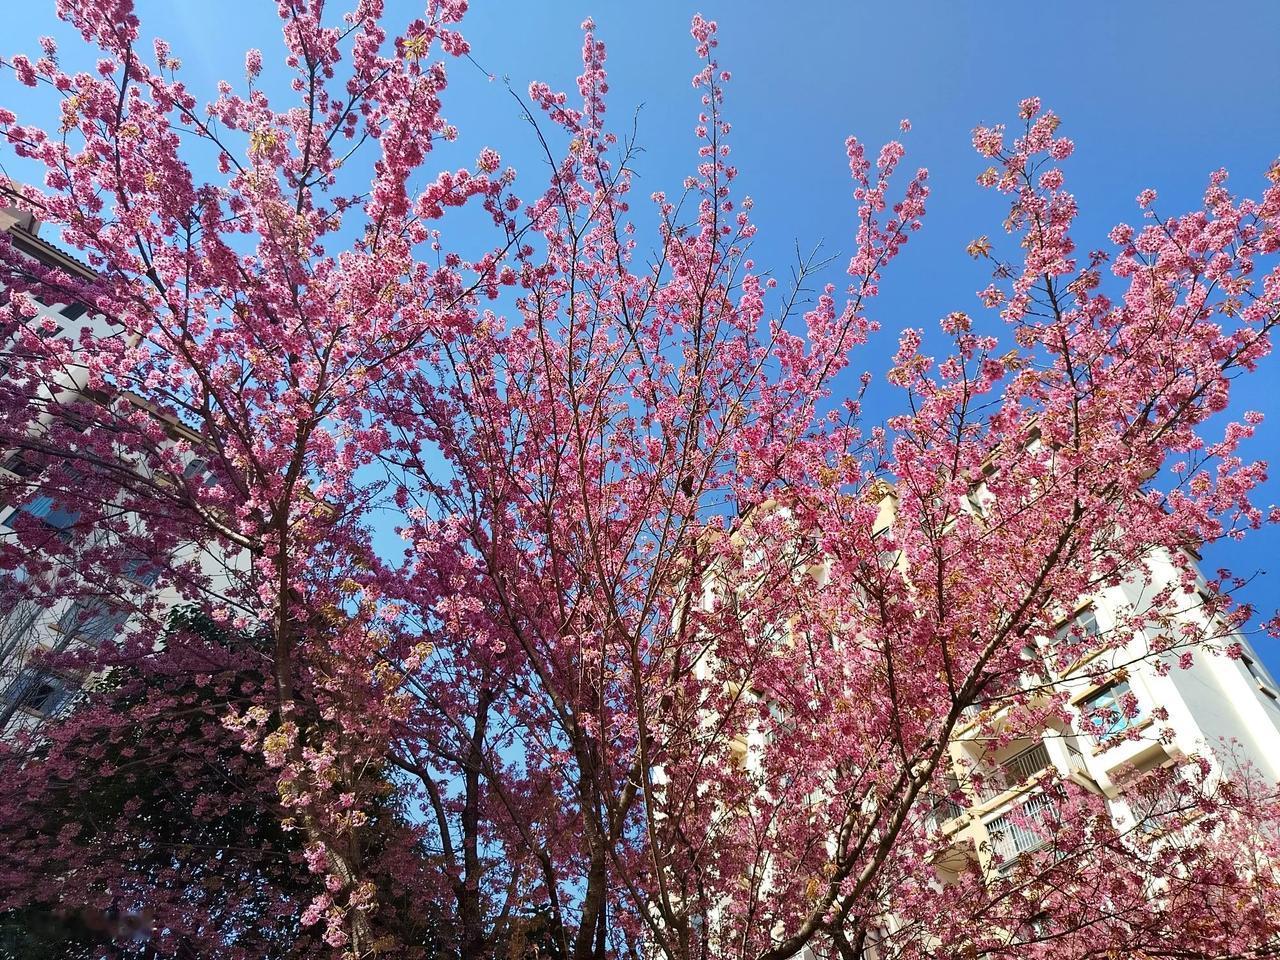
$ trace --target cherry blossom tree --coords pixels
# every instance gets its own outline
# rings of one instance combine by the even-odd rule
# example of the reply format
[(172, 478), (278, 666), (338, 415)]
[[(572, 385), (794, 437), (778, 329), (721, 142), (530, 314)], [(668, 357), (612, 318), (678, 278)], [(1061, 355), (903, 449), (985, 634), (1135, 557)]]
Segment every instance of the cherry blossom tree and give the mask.
[[(867, 426), (854, 363), (879, 329), (869, 312), (883, 277), (925, 215), (927, 172), (903, 173), (904, 146), (849, 143), (852, 255), (838, 284), (819, 260), (798, 263), (790, 286), (753, 259), (751, 201), (736, 192), (714, 23), (694, 17), (697, 161), (678, 194), (659, 193), (632, 219), (634, 144), (606, 123), (605, 49), (588, 20), (576, 95), (534, 83), (523, 103), (550, 175), (526, 184), (487, 147), (471, 169), (433, 169), (432, 150), (457, 132), (443, 113), (449, 63), (467, 55), (461, 0), (429, 0), (422, 18), (394, 25), (378, 0), (362, 0), (342, 19), (302, 0), (281, 3), (285, 103), (262, 88), (264, 53), (248, 52), (244, 77), (199, 103), (167, 44), (143, 53), (131, 4), (60, 0), (57, 12), (102, 54), (95, 74), (64, 70), (53, 42), (4, 64), (61, 105), (52, 125), (0, 112), (7, 148), (44, 171), (43, 187), (0, 182), (8, 201), (59, 228), (93, 276), (44, 267), (1, 238), (6, 348), (0, 442), (23, 466), (2, 497), (18, 503), (38, 486), (72, 522), (55, 532), (31, 516), (1, 546), (8, 589), (37, 604), (91, 591), (137, 614), (115, 643), (57, 654), (86, 673), (124, 664), (144, 681), (97, 689), (68, 720), (15, 741), (0, 818), (29, 830), (3, 868), (5, 908), (50, 907), (43, 850), (59, 851), (82, 906), (147, 914), (131, 956), (306, 954), (322, 942), (343, 956), (788, 958), (808, 949), (827, 957), (1258, 956), (1280, 935), (1277, 796), (1251, 776), (1195, 765), (1144, 781), (1156, 816), (1177, 819), (1162, 835), (1117, 827), (1095, 793), (1049, 776), (1041, 848), (996, 877), (937, 822), (938, 799), (960, 800), (984, 775), (955, 770), (949, 750), (966, 724), (996, 745), (1073, 718), (1040, 648), (1081, 595), (1128, 580), (1151, 581), (1153, 557), (1168, 558), (1178, 575), (1105, 635), (1075, 633), (1058, 655), (1076, 658), (1151, 636), (1150, 659), (1239, 654), (1232, 640), (1248, 615), (1217, 576), (1196, 627), (1168, 615), (1198, 584), (1188, 551), (1265, 522), (1252, 497), (1265, 472), (1239, 452), (1259, 416), (1229, 416), (1231, 383), (1265, 356), (1280, 309), (1280, 185), (1241, 199), (1214, 173), (1198, 211), (1157, 217), (1153, 193), (1138, 198), (1145, 224), (1112, 230), (1109, 249), (1079, 254), (1061, 164), (1074, 148), (1037, 99), (1022, 101), (1016, 131), (979, 127), (973, 144), (990, 165), (978, 181), (1009, 199), (1009, 256), (985, 236), (970, 247), (995, 273), (981, 300), (1004, 322), (945, 316), (946, 357), (926, 356), (923, 331), (903, 332), (887, 380), (902, 393), (901, 415)], [(81, 841), (76, 782), (104, 757), (95, 729), (119, 756), (96, 774), (120, 794), (103, 836), (149, 852), (180, 826), (140, 812), (173, 769), (183, 816), (238, 817), (179, 865)], [(214, 632), (256, 639), (231, 653), (206, 631), (174, 661), (155, 587), (175, 591)], [(86, 303), (110, 328), (68, 339), (32, 327), (37, 303)], [(454, 225), (450, 210), (477, 206), (490, 233)], [(157, 728), (183, 760), (136, 744)], [(272, 850), (302, 869), (263, 876)], [(66, 810), (26, 820), (32, 801)], [(235, 662), (197, 668), (194, 651)]]

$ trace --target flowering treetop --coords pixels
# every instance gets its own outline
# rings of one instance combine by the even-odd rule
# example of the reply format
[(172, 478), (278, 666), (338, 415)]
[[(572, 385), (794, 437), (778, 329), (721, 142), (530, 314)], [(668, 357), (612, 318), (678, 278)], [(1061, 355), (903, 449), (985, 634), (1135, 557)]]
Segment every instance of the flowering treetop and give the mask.
[[(488, 957), (534, 931), (549, 955), (789, 958), (808, 945), (831, 956), (1050, 955), (1143, 954), (1175, 941), (1191, 956), (1244, 955), (1279, 933), (1274, 868), (1275, 798), (1255, 786), (1203, 781), (1199, 841), (1164, 845), (1120, 835), (1095, 795), (1063, 785), (1052, 848), (994, 884), (973, 865), (941, 884), (937, 861), (951, 843), (927, 816), (934, 796), (952, 791), (947, 751), (966, 711), (1003, 699), (1018, 722), (986, 729), (995, 740), (1069, 714), (1024, 652), (1088, 592), (1144, 573), (1153, 554), (1174, 557), (1184, 575), (1122, 621), (1161, 636), (1155, 654), (1227, 644), (1233, 614), (1209, 635), (1169, 629), (1163, 611), (1196, 578), (1185, 549), (1262, 523), (1252, 497), (1265, 472), (1238, 453), (1258, 417), (1248, 413), (1220, 427), (1233, 380), (1265, 356), (1280, 309), (1280, 186), (1240, 199), (1214, 174), (1199, 211), (1144, 223), (1112, 231), (1110, 250), (1077, 252), (1058, 118), (1034, 99), (1021, 103), (1017, 132), (979, 127), (973, 144), (991, 165), (979, 182), (1008, 196), (1011, 260), (987, 240), (974, 246), (996, 275), (981, 299), (1005, 321), (1006, 336), (958, 311), (942, 319), (950, 355), (924, 356), (922, 331), (902, 333), (888, 380), (902, 391), (902, 414), (869, 429), (835, 380), (877, 329), (870, 304), (926, 211), (927, 171), (904, 172), (904, 146), (846, 143), (855, 200), (847, 276), (804, 299), (818, 263), (802, 263), (789, 290), (752, 259), (751, 201), (736, 195), (715, 24), (695, 16), (698, 161), (678, 195), (652, 195), (649, 240), (632, 219), (633, 149), (607, 126), (605, 49), (588, 20), (576, 94), (533, 83), (526, 108), (551, 165), (546, 184), (525, 185), (487, 148), (472, 169), (433, 170), (432, 146), (455, 133), (441, 112), (465, 3), (430, 0), (422, 17), (394, 27), (377, 0), (364, 0), (341, 20), (302, 0), (279, 5), (290, 92), (273, 99), (257, 83), (265, 54), (249, 51), (244, 78), (199, 104), (166, 44), (143, 53), (131, 5), (59, 0), (58, 13), (103, 53), (96, 74), (64, 72), (54, 47), (6, 61), (22, 81), (58, 91), (62, 117), (44, 126), (0, 109), (0, 130), (11, 150), (46, 170), (43, 188), (4, 182), (7, 198), (57, 226), (97, 273), (82, 280), (33, 264), (0, 239), (13, 362), (0, 390), (3, 438), (98, 538), (71, 538), (37, 558), (35, 523), (2, 544), (7, 567), (44, 563), (26, 589), (120, 578), (124, 542), (223, 629), (267, 638), (248, 667), (262, 679), (252, 704), (228, 700), (222, 720), (277, 791), (260, 809), (299, 838), (314, 890), (296, 922), (348, 956), (423, 952), (428, 941), (402, 922), (405, 901), (444, 905), (436, 931), (460, 957)], [(26, 326), (35, 301), (72, 298), (115, 320), (112, 336), (44, 339)], [(388, 855), (369, 839), (389, 789), (412, 804), (418, 837)], [(232, 928), (206, 916), (162, 921), (200, 955), (238, 955)], [(450, 208), (477, 205), (493, 227), (483, 254), (463, 257), (440, 228)], [(5, 873), (4, 906), (39, 904), (50, 888), (40, 863), (19, 863)], [(155, 612), (151, 614), (91, 665), (157, 658)], [(259, 872), (227, 887), (228, 918), (262, 890)], [(372, 534), (391, 510), (404, 550), (389, 550)], [(749, 732), (769, 747), (747, 765), (734, 743)], [(887, 482), (896, 501), (889, 529), (876, 524)], [(201, 730), (200, 749), (222, 750), (218, 734)]]

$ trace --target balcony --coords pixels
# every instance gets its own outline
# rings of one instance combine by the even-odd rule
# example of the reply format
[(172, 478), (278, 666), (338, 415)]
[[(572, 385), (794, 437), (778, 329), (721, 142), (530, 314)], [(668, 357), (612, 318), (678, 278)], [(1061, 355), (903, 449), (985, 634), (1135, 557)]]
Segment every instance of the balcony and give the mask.
[(1066, 750), (1069, 768), (1071, 771), (1091, 778), (1090, 772), (1079, 745), (1074, 737), (1063, 737), (1062, 741)]
[(946, 796), (938, 795), (932, 795), (925, 799), (931, 804), (925, 816), (927, 826), (934, 831), (941, 832), (945, 824), (961, 816), (966, 811), (963, 807)]
[(1047, 748), (1041, 740), (1019, 751), (998, 764), (996, 770), (990, 772), (979, 770), (984, 776), (980, 787), (975, 791), (980, 801), (988, 801), (1024, 783), (1052, 765)]
[(1031, 797), (1018, 808), (989, 821), (986, 826), (990, 838), (992, 863), (1001, 874), (1010, 871), (1021, 856), (1048, 846), (1054, 815), (1054, 805), (1052, 799), (1043, 792)]

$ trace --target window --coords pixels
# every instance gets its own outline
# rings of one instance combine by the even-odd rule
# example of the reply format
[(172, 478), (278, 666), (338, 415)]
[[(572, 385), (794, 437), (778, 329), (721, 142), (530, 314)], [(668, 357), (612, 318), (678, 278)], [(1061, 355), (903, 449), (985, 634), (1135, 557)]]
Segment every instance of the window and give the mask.
[(153, 586), (161, 570), (157, 565), (141, 554), (134, 554), (127, 557), (121, 567), (121, 572), (123, 576), (136, 585), (146, 587)]
[(65, 635), (95, 645), (113, 640), (128, 618), (128, 611), (97, 598), (78, 598), (67, 607), (57, 623), (57, 629)]
[(32, 640), (32, 633), (42, 611), (40, 604), (32, 597), (28, 583), (29, 575), (24, 567), (19, 567), (10, 574), (0, 576), (0, 663), (12, 663), (11, 657), (14, 651), (27, 648)]
[(1090, 606), (1076, 614), (1074, 618), (1068, 621), (1057, 629), (1055, 639), (1055, 645), (1059, 646), (1092, 640), (1101, 634), (1094, 609)]
[(37, 476), (44, 468), (40, 465), (32, 462), (20, 453), (15, 453), (4, 462), (2, 468), (24, 479), (31, 479)]
[(1028, 943), (1040, 941), (1051, 937), (1053, 928), (1052, 915), (1047, 912), (1041, 912), (1034, 915), (1022, 923), (1018, 928), (1019, 939)]
[(19, 508), (19, 512), (24, 513), (40, 522), (52, 531), (65, 543), (69, 543), (71, 539), (71, 530), (79, 519), (79, 512), (67, 509), (58, 503), (52, 495), (40, 494)]
[(60, 310), (61, 315), (68, 320), (75, 320), (82, 316), (86, 313), (87, 308), (84, 304), (78, 303), (74, 303), (64, 306)]
[(1129, 729), (1136, 722), (1136, 700), (1127, 681), (1119, 681), (1100, 690), (1083, 700), (1080, 705), (1085, 731), (1097, 742), (1103, 742)]
[[(210, 465), (208, 461), (199, 457), (195, 457), (184, 468), (181, 477), (196, 488), (209, 487), (215, 482), (210, 470)], [(715, 585), (708, 582), (707, 589), (709, 593), (715, 589)]]
[(42, 609), (30, 599), (18, 599), (0, 613), (0, 656), (7, 655), (10, 649), (20, 644), (25, 645)]
[(1247, 655), (1241, 655), (1240, 659), (1246, 670), (1254, 681), (1261, 685), (1269, 685), (1269, 680), (1258, 665), (1254, 659)]
[(888, 535), (890, 528), (886, 527), (873, 532), (872, 538), (874, 542), (879, 541), (882, 545), (877, 551), (877, 556), (881, 566), (887, 569), (894, 569), (898, 567), (901, 551), (897, 547), (891, 548), (883, 548), (883, 542), (889, 539)]
[(1265, 682), (1263, 677), (1262, 677), (1255, 661), (1247, 655), (1242, 655), (1240, 658), (1242, 664), (1248, 673), (1255, 682), (1261, 683)]
[(943, 824), (964, 814), (964, 808), (951, 797), (963, 796), (958, 777), (953, 771), (945, 776), (942, 786), (946, 788), (944, 793), (936, 790), (927, 792), (925, 800), (928, 806), (926, 821), (931, 829), (939, 830)]
[(48, 717), (54, 715), (73, 694), (75, 690), (68, 681), (49, 672), (32, 668), (26, 668), (12, 680), (4, 692), (4, 703)]

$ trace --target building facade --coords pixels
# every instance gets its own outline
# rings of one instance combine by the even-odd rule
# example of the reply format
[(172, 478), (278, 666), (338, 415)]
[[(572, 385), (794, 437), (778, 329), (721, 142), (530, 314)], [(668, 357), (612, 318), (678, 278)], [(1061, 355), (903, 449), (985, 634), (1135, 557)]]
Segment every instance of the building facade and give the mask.
[[(117, 519), (114, 532), (97, 529), (48, 481), (50, 457), (32, 455), (27, 449), (0, 450), (0, 544), (11, 547), (0, 575), (0, 737), (7, 738), (66, 712), (92, 677), (83, 670), (54, 666), (63, 655), (114, 643), (128, 629), (140, 627), (143, 606), (152, 627), (163, 620), (164, 612), (181, 598), (177, 585), (137, 548), (120, 541), (119, 530), (132, 526), (145, 537), (145, 523)], [(26, 331), (10, 328), (0, 347), (0, 377), (18, 377), (23, 338), (62, 338), (74, 347), (85, 337), (99, 339), (123, 334), (107, 317), (68, 297), (71, 302), (38, 302), (35, 315), (25, 321)], [(92, 281), (91, 268), (39, 236), (40, 222), (30, 214), (8, 207), (0, 210), (0, 232), (10, 246), (4, 262), (10, 272), (36, 265), (73, 280)], [(24, 427), (38, 448), (41, 434), (55, 418), (70, 415), (68, 404), (87, 400), (88, 368), (72, 361), (32, 391)], [(109, 556), (115, 549), (119, 576), (94, 576), (92, 563), (77, 570), (77, 555)], [(174, 570), (194, 560), (198, 567), (213, 569), (224, 560), (192, 547), (187, 556), (174, 556)], [(200, 438), (175, 421), (156, 414), (174, 443), (198, 444)], [(201, 469), (204, 461), (189, 455), (189, 479)], [(67, 451), (69, 469), (88, 469)], [(0, 302), (8, 302), (8, 292), (0, 278)], [(15, 379), (4, 386), (15, 389)]]
[[(1280, 689), (1244, 636), (1215, 621), (1206, 604), (1193, 601), (1170, 615), (1194, 633), (1214, 636), (1221, 652), (1174, 650), (1162, 653), (1152, 637), (1142, 632), (1115, 639), (1124, 610), (1141, 609), (1151, 594), (1180, 575), (1166, 557), (1150, 563), (1151, 579), (1133, 580), (1083, 599), (1050, 640), (1027, 650), (1025, 656), (1043, 658), (1047, 676), (1041, 695), (1064, 697), (1070, 722), (1047, 721), (1041, 729), (1005, 730), (1009, 711), (998, 702), (969, 711), (950, 748), (956, 791), (935, 800), (932, 817), (937, 827), (951, 836), (963, 858), (939, 865), (943, 878), (975, 856), (985, 870), (999, 875), (1010, 870), (1021, 856), (1042, 846), (1045, 833), (1034, 825), (1052, 815), (1052, 799), (1041, 787), (1047, 773), (1072, 782), (1103, 799), (1117, 828), (1157, 834), (1176, 830), (1187, 822), (1185, 801), (1143, 791), (1145, 773), (1194, 761), (1209, 770), (1202, 787), (1208, 790), (1219, 776), (1252, 775), (1269, 784), (1280, 782)], [(1077, 641), (1087, 649), (1093, 639), (1105, 641), (1097, 653), (1074, 657), (1061, 651)], [(994, 749), (992, 733), (1010, 733), (1013, 741)], [(1206, 598), (1208, 587), (1201, 579), (1194, 601)]]
[[(1075, 786), (1106, 811), (1120, 837), (1141, 835), (1142, 846), (1152, 849), (1190, 837), (1198, 818), (1197, 801), (1225, 780), (1254, 782), (1266, 789), (1280, 784), (1280, 688), (1249, 641), (1215, 612), (1213, 588), (1198, 572), (1197, 557), (1189, 553), (1177, 559), (1156, 553), (1128, 580), (1079, 598), (1070, 610), (1063, 610), (1053, 633), (1026, 645), (1016, 695), (988, 696), (966, 710), (950, 734), (946, 759), (930, 790), (918, 799), (937, 884), (944, 887), (976, 869), (991, 882), (1013, 874), (1024, 856), (1051, 852), (1064, 782)], [(749, 770), (763, 763), (775, 734), (749, 727), (729, 745), (734, 761)], [(896, 497), (890, 484), (882, 484), (871, 497), (880, 506), (875, 530), (885, 532), (897, 521)], [(832, 574), (831, 564), (821, 560), (803, 571), (823, 585)], [(820, 945), (800, 951), (800, 960), (822, 960), (830, 955)], [(899, 554), (886, 552), (881, 559), (911, 576)], [(892, 903), (883, 904), (886, 937), (895, 924)], [(702, 601), (709, 611), (716, 602), (716, 587), (707, 585)], [(982, 510), (983, 490), (974, 491), (973, 509)], [(1187, 587), (1186, 568), (1196, 571), (1194, 586)], [(1161, 624), (1134, 630), (1133, 621)], [(870, 944), (865, 957), (881, 956)]]

